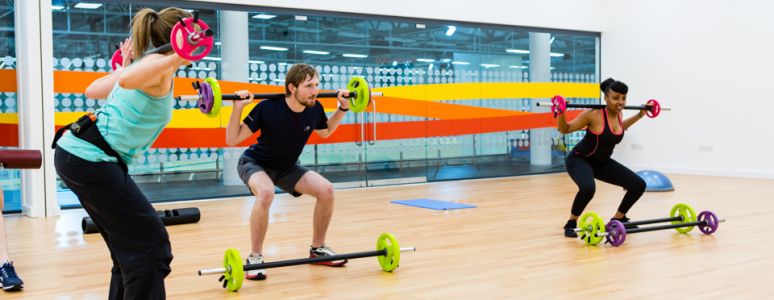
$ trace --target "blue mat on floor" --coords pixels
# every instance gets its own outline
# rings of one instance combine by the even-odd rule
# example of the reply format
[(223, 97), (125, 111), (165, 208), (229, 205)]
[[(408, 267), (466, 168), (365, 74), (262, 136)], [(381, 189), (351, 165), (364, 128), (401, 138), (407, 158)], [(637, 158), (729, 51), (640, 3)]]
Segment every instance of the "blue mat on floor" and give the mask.
[(474, 208), (477, 206), (473, 205), (451, 202), (429, 199), (412, 199), (410, 200), (395, 200), (390, 202), (392, 203), (401, 204), (405, 205), (431, 209), (436, 210), (450, 210), (455, 209)]

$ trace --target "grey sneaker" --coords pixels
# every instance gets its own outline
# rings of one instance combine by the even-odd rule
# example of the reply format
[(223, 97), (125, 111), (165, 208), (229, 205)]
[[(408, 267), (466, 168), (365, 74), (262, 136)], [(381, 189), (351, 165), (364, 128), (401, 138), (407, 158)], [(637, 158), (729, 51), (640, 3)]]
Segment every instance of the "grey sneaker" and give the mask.
[[(322, 247), (316, 248), (310, 246), (310, 258), (330, 256), (337, 255), (330, 247), (323, 245)], [(344, 266), (349, 260), (335, 260), (337, 261), (333, 261), (319, 262), (314, 264), (327, 265), (325, 266), (339, 267)]]
[[(263, 280), (267, 278), (266, 270), (261, 269), (257, 269), (259, 270), (254, 270), (246, 271), (245, 274), (246, 279), (251, 280)], [(246, 264), (259, 264), (264, 263), (264, 259), (263, 259), (262, 255), (254, 256), (252, 254), (246, 258)]]

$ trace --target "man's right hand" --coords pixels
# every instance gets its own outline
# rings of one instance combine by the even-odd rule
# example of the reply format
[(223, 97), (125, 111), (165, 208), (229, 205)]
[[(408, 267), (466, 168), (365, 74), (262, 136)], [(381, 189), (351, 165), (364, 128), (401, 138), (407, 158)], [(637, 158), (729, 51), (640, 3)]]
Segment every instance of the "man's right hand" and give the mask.
[(234, 110), (239, 110), (241, 111), (244, 107), (253, 102), (254, 96), (253, 94), (246, 90), (241, 90), (234, 93), (246, 100), (234, 101)]

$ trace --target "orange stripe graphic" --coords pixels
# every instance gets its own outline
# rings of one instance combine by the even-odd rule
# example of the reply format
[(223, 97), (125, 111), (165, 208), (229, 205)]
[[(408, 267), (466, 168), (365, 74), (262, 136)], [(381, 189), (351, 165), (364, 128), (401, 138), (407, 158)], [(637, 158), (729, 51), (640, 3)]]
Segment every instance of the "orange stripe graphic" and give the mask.
[[(468, 119), (419, 121), (405, 122), (389, 122), (377, 124), (377, 140), (386, 140), (434, 137), (499, 132), (504, 131), (556, 127), (556, 121), (550, 113), (542, 113), (513, 116), (509, 116), (480, 119), (474, 118)], [(225, 143), (225, 128), (166, 128), (152, 147), (159, 148), (223, 147), (228, 147)], [(324, 139), (319, 138), (316, 134), (312, 134), (309, 144), (323, 144), (353, 142), (360, 141), (360, 125), (354, 124), (341, 124), (330, 138)], [(0, 124), (0, 146), (7, 146), (14, 147), (18, 146), (18, 128), (16, 124)], [(254, 142), (258, 132), (244, 142), (239, 146), (247, 146)], [(365, 128), (366, 139), (371, 139), (372, 125), (368, 124)], [(567, 113), (570, 120), (575, 117), (582, 111), (571, 111)]]
[(4, 69), (0, 71), (0, 92), (16, 92), (17, 90), (16, 73), (16, 69)]

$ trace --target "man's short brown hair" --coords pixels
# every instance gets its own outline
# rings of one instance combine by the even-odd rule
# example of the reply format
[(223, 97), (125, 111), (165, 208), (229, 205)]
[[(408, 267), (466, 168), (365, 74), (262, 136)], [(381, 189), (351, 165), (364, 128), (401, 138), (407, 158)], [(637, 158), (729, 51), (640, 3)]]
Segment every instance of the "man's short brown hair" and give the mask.
[(289, 84), (293, 84), (297, 89), (300, 84), (307, 80), (307, 78), (311, 78), (318, 77), (319, 79), (319, 74), (317, 70), (311, 66), (307, 64), (300, 63), (292, 66), (289, 70), (286, 76), (285, 81), (285, 92), (286, 96), (290, 96), (291, 94), (289, 87)]

